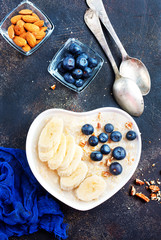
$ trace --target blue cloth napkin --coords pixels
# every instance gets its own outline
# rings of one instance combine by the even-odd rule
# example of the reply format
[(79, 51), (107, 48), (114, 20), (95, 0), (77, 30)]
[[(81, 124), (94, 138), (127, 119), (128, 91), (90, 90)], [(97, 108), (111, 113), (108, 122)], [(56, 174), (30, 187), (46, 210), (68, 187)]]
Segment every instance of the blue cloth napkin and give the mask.
[(39, 229), (43, 229), (49, 232), (53, 232), (58, 239), (66, 239), (67, 237), (66, 233), (67, 225), (63, 223), (63, 215), (60, 209), (58, 204), (54, 201), (52, 196), (47, 193), (40, 185), (35, 178), (32, 173), (27, 162), (25, 151), (17, 149), (8, 148), (0, 147), (0, 240), (7, 240), (11, 236), (20, 236), (29, 234), (38, 231)]

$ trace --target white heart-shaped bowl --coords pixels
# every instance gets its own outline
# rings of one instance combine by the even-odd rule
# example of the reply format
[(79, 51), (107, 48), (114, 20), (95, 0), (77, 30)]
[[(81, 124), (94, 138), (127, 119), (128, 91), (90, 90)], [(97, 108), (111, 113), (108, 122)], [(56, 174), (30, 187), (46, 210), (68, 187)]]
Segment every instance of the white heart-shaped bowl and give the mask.
[[(118, 191), (127, 183), (134, 173), (138, 165), (140, 159), (141, 153), (141, 139), (140, 132), (136, 123), (132, 117), (128, 114), (122, 110), (115, 108), (109, 107), (101, 108), (94, 110), (86, 112), (79, 113), (65, 110), (61, 109), (50, 109), (45, 111), (38, 115), (31, 125), (28, 132), (26, 142), (26, 149), (27, 159), (32, 172), (40, 184), (52, 195), (67, 205), (75, 209), (83, 211), (89, 210), (99, 205), (107, 200), (111, 197)], [(40, 134), (47, 121), (54, 116), (59, 116), (64, 118), (65, 122), (67, 118), (71, 119), (71, 123), (75, 119), (77, 124), (79, 119), (80, 122), (85, 124), (87, 119), (90, 118), (93, 120), (99, 113), (104, 114), (109, 114), (113, 120), (117, 123), (121, 124), (122, 119), (127, 122), (131, 122), (133, 126), (133, 130), (137, 133), (137, 140), (135, 140), (136, 148), (137, 149), (135, 159), (132, 164), (131, 164), (125, 168), (124, 172), (117, 176), (112, 176), (110, 184), (109, 183), (106, 190), (98, 199), (88, 202), (84, 202), (77, 199), (73, 193), (72, 194), (66, 191), (61, 190), (59, 183), (59, 178), (56, 173), (48, 168), (47, 164), (42, 162), (39, 160), (37, 148), (38, 140)], [(105, 123), (108, 123), (109, 118)]]

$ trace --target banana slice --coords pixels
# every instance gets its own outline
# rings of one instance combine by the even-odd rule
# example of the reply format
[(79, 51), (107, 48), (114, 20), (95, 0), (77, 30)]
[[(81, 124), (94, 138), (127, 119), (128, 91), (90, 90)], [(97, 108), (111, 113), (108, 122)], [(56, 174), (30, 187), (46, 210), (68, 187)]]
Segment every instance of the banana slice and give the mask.
[(66, 190), (68, 191), (73, 189), (77, 187), (84, 179), (87, 173), (88, 169), (87, 165), (82, 161), (81, 161), (78, 166), (77, 169), (73, 172), (71, 176), (67, 177), (61, 177), (60, 179), (60, 183), (61, 189)]
[(98, 198), (104, 191), (106, 187), (106, 183), (100, 176), (94, 175), (85, 179), (80, 185), (76, 191), (76, 195), (78, 198), (79, 199), (83, 201), (91, 201)]
[(52, 158), (54, 154), (54, 149), (51, 149), (51, 150), (47, 152), (43, 152), (39, 151), (38, 154), (39, 154), (39, 158), (42, 162), (46, 162)]
[(72, 135), (68, 135), (67, 137), (66, 135), (66, 151), (65, 156), (59, 168), (58, 167), (58, 171), (60, 170), (64, 170), (68, 167), (72, 160), (74, 156), (76, 144), (75, 145), (75, 140), (73, 136)]
[(77, 146), (76, 145), (74, 156), (71, 162), (68, 167), (64, 170), (58, 169), (58, 175), (61, 176), (69, 176), (75, 171), (79, 164), (81, 160), (83, 153), (83, 151), (81, 147)]
[(51, 150), (52, 147), (55, 153), (59, 145), (61, 137), (63, 130), (63, 120), (60, 118), (52, 118), (45, 126), (42, 131), (39, 138), (38, 145), (39, 152), (47, 152)]
[(64, 134), (62, 134), (61, 139), (57, 152), (53, 154), (55, 155), (51, 156), (53, 157), (49, 159), (48, 164), (49, 168), (53, 170), (57, 169), (61, 164), (65, 156), (66, 150), (66, 138)]

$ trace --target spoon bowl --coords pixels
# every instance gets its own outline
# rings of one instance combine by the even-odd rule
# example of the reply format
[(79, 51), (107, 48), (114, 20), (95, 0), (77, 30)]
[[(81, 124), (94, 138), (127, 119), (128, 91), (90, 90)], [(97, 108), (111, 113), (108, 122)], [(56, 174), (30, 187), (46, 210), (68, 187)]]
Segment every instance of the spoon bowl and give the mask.
[(143, 113), (144, 109), (144, 103), (142, 95), (140, 90), (134, 81), (128, 78), (120, 76), (120, 78), (116, 79), (113, 85), (113, 94), (116, 100), (119, 104), (125, 111), (129, 112), (134, 116), (139, 116)]
[(140, 89), (143, 96), (147, 95), (149, 93), (151, 86), (151, 82), (149, 73), (145, 65), (138, 59), (127, 56), (121, 63), (119, 70), (120, 70), (120, 74), (125, 77), (127, 77), (133, 80), (137, 84)]

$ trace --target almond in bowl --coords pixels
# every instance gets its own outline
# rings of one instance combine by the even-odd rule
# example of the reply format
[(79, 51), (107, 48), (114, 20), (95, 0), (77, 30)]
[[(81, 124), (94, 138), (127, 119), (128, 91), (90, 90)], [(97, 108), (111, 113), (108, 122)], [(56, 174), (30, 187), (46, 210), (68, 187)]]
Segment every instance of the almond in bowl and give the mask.
[[(24, 55), (27, 56), (31, 55), (34, 52), (45, 42), (54, 30), (54, 26), (50, 19), (41, 10), (28, 0), (25, 0), (22, 2), (5, 17), (0, 24), (0, 32), (3, 37), (11, 46)], [(28, 38), (29, 42), (27, 41), (26, 36), (28, 32), (32, 34)], [(37, 37), (35, 33), (40, 32)], [(26, 42), (23, 41), (25, 40)]]
[(40, 43), (47, 33), (45, 31), (48, 29), (41, 30), (41, 27), (45, 27), (44, 25), (44, 21), (39, 18), (36, 14), (34, 16), (32, 10), (28, 9), (21, 9), (23, 10), (19, 11), (19, 15), (13, 16), (11, 19), (11, 23), (12, 25), (8, 27), (8, 35), (14, 42), (17, 46), (22, 47), (23, 51), (27, 52), (34, 48), (37, 43), (36, 40), (40, 40)]

